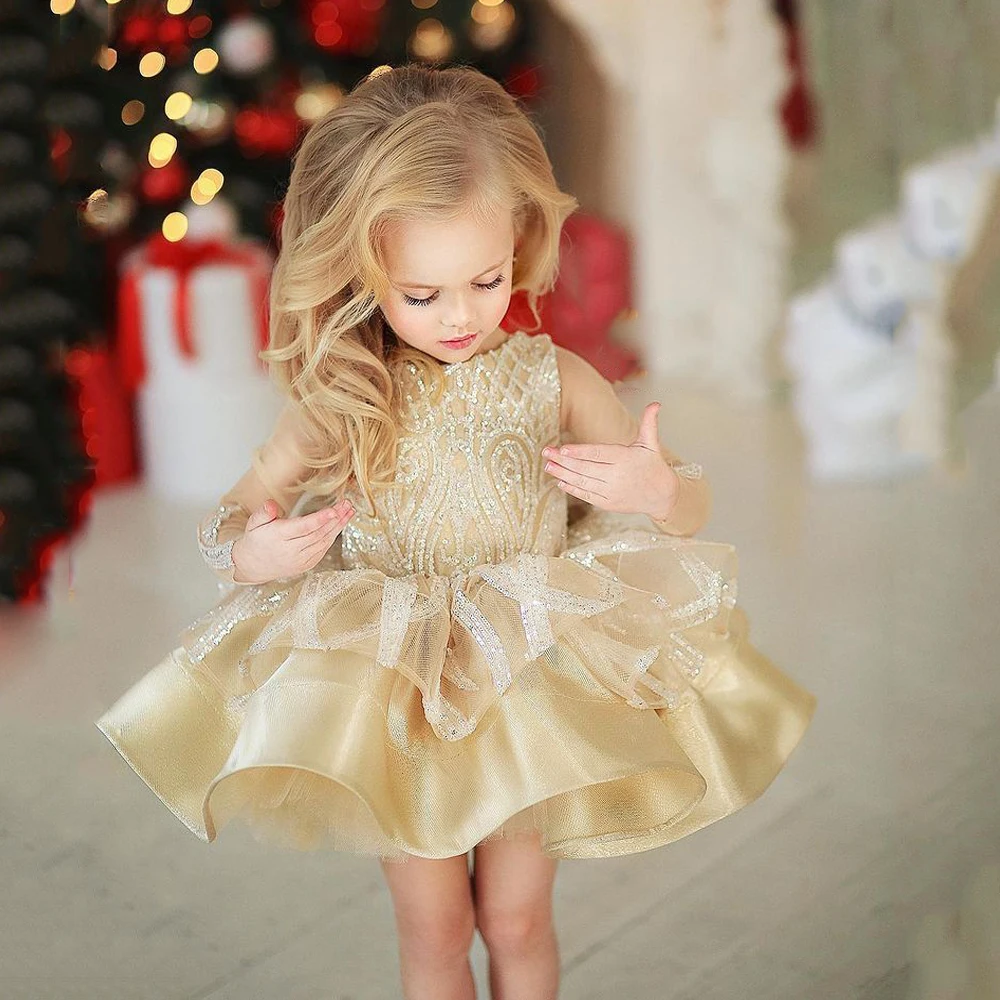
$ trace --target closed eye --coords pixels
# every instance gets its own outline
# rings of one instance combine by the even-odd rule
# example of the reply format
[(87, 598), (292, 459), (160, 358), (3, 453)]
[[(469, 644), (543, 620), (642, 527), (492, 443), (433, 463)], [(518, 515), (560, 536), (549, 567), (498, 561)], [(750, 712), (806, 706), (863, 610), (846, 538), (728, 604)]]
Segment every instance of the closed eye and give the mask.
[[(505, 275), (501, 273), (492, 281), (488, 283), (473, 283), (474, 287), (486, 291), (493, 290), (499, 287), (505, 279)], [(406, 303), (415, 306), (423, 306), (429, 304), (436, 298), (438, 293), (435, 292), (433, 295), (423, 299), (415, 298), (405, 294), (403, 296)]]

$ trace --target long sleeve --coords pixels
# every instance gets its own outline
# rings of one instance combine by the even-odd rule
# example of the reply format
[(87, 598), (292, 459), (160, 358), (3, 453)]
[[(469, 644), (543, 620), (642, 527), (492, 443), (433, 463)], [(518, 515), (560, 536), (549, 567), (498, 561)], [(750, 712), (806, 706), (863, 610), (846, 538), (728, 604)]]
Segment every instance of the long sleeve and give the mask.
[[(572, 352), (559, 347), (558, 354), (562, 397), (560, 415), (564, 439), (568, 442), (630, 444), (638, 437), (639, 421), (629, 413), (617, 395), (612, 384), (587, 362)], [(711, 489), (700, 465), (686, 461), (661, 443), (661, 452), (678, 477), (679, 488), (677, 501), (669, 520), (649, 519), (658, 530), (666, 534), (682, 536), (693, 535), (706, 524), (711, 510)]]
[(227, 583), (243, 583), (232, 560), (232, 545), (244, 532), (249, 516), (268, 499), (276, 500), (286, 517), (303, 492), (297, 481), (309, 471), (302, 459), (300, 418), (297, 404), (289, 400), (285, 405), (269, 438), (252, 452), (250, 469), (218, 500), (215, 508), (199, 522), (197, 532), (198, 545), (205, 562), (221, 580)]

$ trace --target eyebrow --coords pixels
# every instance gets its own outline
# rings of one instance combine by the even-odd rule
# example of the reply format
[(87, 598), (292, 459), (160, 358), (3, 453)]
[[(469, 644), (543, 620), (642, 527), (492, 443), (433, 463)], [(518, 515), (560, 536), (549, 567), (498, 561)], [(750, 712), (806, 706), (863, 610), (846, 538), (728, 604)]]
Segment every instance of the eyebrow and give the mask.
[[(397, 281), (396, 284), (401, 287), (416, 288), (426, 290), (439, 287), (417, 283), (402, 281)], [(506, 258), (493, 265), (485, 269), (478, 274), (474, 276), (472, 280), (481, 277), (505, 263)]]

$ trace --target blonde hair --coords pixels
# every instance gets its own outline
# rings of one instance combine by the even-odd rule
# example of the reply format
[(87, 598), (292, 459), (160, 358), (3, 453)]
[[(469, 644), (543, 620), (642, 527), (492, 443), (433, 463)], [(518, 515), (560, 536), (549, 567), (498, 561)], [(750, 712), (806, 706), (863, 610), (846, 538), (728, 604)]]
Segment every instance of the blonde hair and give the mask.
[(261, 353), (281, 391), (301, 405), (301, 461), (311, 470), (297, 485), (316, 494), (337, 495), (353, 478), (372, 505), (372, 488), (390, 488), (398, 454), (396, 421), (404, 366), (413, 365), (440, 394), (440, 362), (399, 340), (377, 307), (390, 290), (381, 244), (388, 226), (398, 220), (449, 221), (467, 212), (485, 223), (501, 208), (513, 212), (516, 251), (511, 291), (524, 290), (537, 325), (537, 299), (556, 283), (561, 226), (579, 203), (559, 189), (537, 128), (516, 100), (497, 82), (471, 67), (433, 68), (411, 64), (370, 75), (309, 129), (295, 155), (284, 206), (280, 248), (270, 287), (270, 347)]

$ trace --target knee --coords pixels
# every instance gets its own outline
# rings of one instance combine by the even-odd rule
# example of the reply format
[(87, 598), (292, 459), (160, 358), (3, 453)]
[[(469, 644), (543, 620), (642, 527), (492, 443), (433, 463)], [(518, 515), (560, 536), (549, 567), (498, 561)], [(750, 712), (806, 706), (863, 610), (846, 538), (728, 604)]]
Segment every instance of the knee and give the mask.
[(485, 905), (476, 908), (476, 924), (487, 946), (492, 952), (512, 955), (527, 954), (546, 941), (552, 930), (552, 912), (547, 902), (531, 905), (522, 905), (514, 907), (501, 907)]
[(475, 916), (472, 904), (468, 906), (420, 914), (397, 914), (397, 920), (402, 946), (408, 950), (416, 952), (434, 964), (443, 964), (468, 956), (475, 929)]

